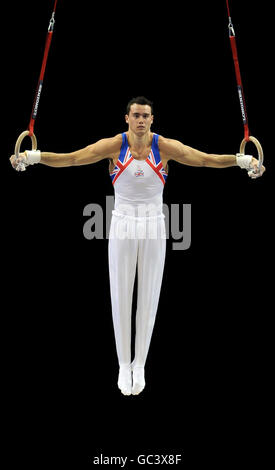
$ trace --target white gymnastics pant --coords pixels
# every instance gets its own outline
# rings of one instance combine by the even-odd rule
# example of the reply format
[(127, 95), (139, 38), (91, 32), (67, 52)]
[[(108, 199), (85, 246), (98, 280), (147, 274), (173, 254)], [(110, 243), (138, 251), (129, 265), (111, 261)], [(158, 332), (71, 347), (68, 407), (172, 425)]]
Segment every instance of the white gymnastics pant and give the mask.
[(166, 247), (165, 224), (163, 215), (152, 217), (134, 217), (123, 215), (113, 211), (109, 239), (109, 270), (112, 306), (112, 313), (118, 360), (120, 365), (131, 365), (131, 324), (132, 300), (135, 277), (137, 270), (137, 309), (136, 316), (135, 357), (132, 365), (144, 367), (148, 353), (157, 311), (162, 281), (165, 258)]

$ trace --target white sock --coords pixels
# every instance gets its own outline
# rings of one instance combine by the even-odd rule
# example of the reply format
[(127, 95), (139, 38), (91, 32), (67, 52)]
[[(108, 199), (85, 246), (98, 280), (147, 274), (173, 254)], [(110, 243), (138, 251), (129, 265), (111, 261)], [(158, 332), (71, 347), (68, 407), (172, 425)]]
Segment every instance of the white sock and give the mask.
[(132, 393), (133, 395), (137, 395), (143, 390), (145, 386), (144, 367), (140, 366), (134, 366), (132, 370), (133, 372), (133, 382)]
[(127, 395), (131, 395), (132, 391), (132, 375), (131, 366), (129, 365), (120, 365), (118, 380), (118, 388), (120, 389), (122, 394)]

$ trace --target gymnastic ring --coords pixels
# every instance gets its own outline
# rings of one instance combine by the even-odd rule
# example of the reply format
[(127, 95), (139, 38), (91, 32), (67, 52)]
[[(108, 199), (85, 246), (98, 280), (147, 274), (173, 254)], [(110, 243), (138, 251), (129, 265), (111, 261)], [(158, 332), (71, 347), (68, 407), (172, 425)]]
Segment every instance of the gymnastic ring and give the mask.
[(240, 152), (241, 154), (245, 154), (245, 147), (247, 142), (250, 141), (254, 143), (257, 149), (258, 153), (258, 159), (259, 163), (258, 166), (260, 171), (264, 158), (263, 151), (262, 147), (260, 143), (255, 137), (249, 136), (248, 140), (244, 139), (242, 141), (240, 145)]
[(15, 151), (14, 151), (16, 159), (20, 158), (19, 157), (20, 150), (21, 144), (24, 139), (26, 136), (30, 136), (32, 143), (32, 149), (33, 151), (37, 150), (37, 140), (34, 134), (30, 135), (30, 133), (28, 130), (21, 133), (18, 138), (15, 145)]

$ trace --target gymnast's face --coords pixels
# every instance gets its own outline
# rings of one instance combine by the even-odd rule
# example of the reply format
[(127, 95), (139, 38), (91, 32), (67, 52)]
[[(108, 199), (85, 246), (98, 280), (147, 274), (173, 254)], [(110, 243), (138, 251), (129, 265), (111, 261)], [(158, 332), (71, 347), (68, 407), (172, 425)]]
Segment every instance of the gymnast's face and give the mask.
[(151, 106), (147, 105), (132, 104), (131, 106), (129, 115), (125, 115), (126, 122), (129, 126), (129, 130), (130, 130), (134, 133), (139, 136), (145, 135), (146, 133), (150, 131), (151, 125), (153, 121), (153, 116), (151, 113)]

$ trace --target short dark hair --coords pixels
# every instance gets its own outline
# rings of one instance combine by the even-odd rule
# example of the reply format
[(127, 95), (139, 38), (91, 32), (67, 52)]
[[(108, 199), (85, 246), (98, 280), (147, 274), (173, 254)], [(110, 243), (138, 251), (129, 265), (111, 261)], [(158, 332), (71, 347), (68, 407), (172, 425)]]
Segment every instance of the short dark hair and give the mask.
[(151, 114), (153, 114), (153, 102), (146, 98), (147, 97), (141, 96), (137, 96), (139, 97), (133, 98), (131, 99), (127, 105), (126, 112), (127, 115), (129, 115), (131, 106), (132, 104), (149, 105), (151, 108)]

